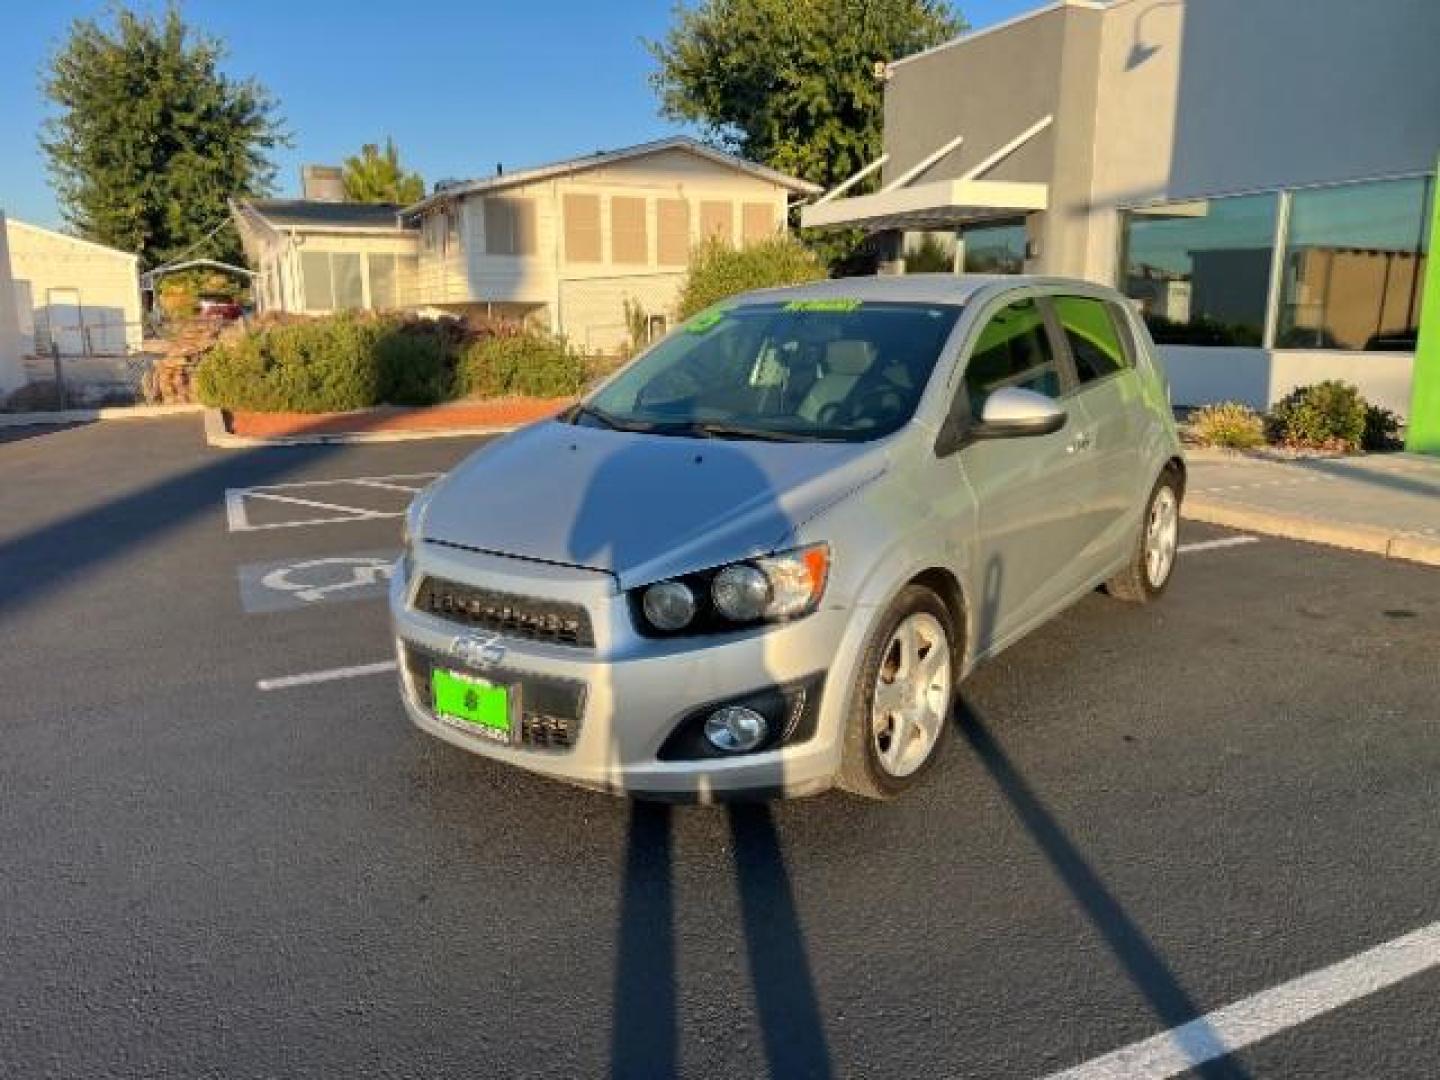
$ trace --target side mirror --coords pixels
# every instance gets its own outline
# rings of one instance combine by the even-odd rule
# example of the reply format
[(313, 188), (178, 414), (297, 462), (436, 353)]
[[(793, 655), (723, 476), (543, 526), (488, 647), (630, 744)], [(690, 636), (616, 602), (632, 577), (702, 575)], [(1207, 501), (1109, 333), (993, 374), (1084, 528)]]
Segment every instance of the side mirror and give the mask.
[(1007, 387), (995, 391), (986, 398), (979, 423), (972, 428), (971, 437), (977, 439), (1013, 438), (1053, 434), (1065, 426), (1067, 414), (1058, 402), (1044, 394), (1016, 387)]
[(1067, 412), (1054, 399), (1034, 391), (1011, 387), (998, 390), (987, 396), (979, 419), (966, 421), (963, 408), (954, 409), (942, 426), (935, 445), (936, 456), (948, 456), (975, 441), (1047, 435), (1061, 430), (1067, 422)]

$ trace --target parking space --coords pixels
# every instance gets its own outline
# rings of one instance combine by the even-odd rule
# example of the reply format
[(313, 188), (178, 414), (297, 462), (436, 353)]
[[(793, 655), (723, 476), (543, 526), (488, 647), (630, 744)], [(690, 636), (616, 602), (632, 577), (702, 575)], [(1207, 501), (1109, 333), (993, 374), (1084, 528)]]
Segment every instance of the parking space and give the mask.
[(1162, 604), (1136, 609), (1095, 594), (976, 674), (937, 772), (913, 798), (878, 806), (835, 795), (766, 806), (665, 808), (573, 790), (473, 758), (410, 729), (398, 706), (382, 595), (409, 495), (476, 445), (464, 440), (229, 453), (204, 449), (194, 419), (57, 431), (0, 448), (0, 741), (0, 998), (0, 1057), (19, 1075), (685, 1075), (1087, 1077), (1174, 1075), (1188, 1061), (1204, 1076), (1434, 1076), (1440, 1067), (1433, 1006), (1440, 962), (1440, 799), (1440, 574), (1423, 567), (1187, 524), (1180, 572)]

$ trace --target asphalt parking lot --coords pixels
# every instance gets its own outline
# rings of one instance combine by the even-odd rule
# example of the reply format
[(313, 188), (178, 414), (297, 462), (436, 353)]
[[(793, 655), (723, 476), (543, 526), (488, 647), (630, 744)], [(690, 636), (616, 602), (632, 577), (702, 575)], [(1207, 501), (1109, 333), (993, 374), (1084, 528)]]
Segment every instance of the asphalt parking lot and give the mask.
[(636, 804), (555, 784), (476, 759), (410, 728), (391, 676), (382, 577), (408, 493), (475, 445), (467, 440), (234, 452), (205, 449), (197, 418), (84, 426), (6, 439), (0, 451), (0, 1072), (7, 1076), (668, 1076), (1040, 1077), (1077, 1066), (1084, 1077), (1133, 1075), (1104, 1056), (1184, 1025), (1193, 1044), (1226, 1029), (1217, 1009), (1291, 1021), (1194, 1071), (1202, 1076), (1433, 1077), (1440, 1073), (1439, 966), (1367, 992), (1374, 965), (1344, 975), (1344, 1004), (1319, 1016), (1262, 994), (1440, 921), (1440, 575), (1433, 569), (1272, 539), (1213, 545), (1236, 535), (1187, 524), (1178, 575), (1162, 604), (1137, 610), (1096, 594), (976, 674), (946, 759), (914, 797), (880, 806), (834, 794), (787, 803), (709, 808)]

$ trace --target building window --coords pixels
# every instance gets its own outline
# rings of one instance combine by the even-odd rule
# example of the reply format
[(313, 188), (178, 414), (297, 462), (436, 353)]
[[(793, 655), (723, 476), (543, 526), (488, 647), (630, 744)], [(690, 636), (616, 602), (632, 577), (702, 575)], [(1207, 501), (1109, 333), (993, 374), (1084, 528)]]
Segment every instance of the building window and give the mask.
[(684, 266), (688, 263), (690, 244), (690, 214), (688, 201), (681, 199), (660, 199), (657, 203), (657, 253), (659, 263), (663, 266)]
[(772, 203), (744, 203), (742, 207), (742, 242), (747, 245), (767, 241), (776, 235), (775, 209)]
[(964, 227), (961, 232), (963, 247), (963, 271), (967, 273), (1006, 274), (1023, 274), (1027, 242), (1027, 233), (1024, 219), (973, 224)]
[(730, 202), (716, 201), (702, 201), (700, 208), (700, 222), (702, 239), (708, 241), (717, 239), (726, 244), (733, 244), (734, 233), (733, 216), (733, 206)]
[(325, 252), (302, 251), (300, 257), (303, 286), (303, 293), (306, 311), (328, 311), (334, 309), (334, 298), (329, 254)]
[(1121, 287), (1126, 295), (1138, 301), (1155, 340), (1160, 343), (1225, 346), (1260, 346), (1264, 334), (1279, 196), (1271, 194), (1185, 201), (1129, 210), (1122, 214), (1123, 245)]
[(599, 196), (588, 194), (566, 194), (563, 199), (565, 251), (567, 261), (577, 263), (598, 263), (602, 261), (602, 237)]
[(370, 253), (367, 258), (367, 266), (369, 281), (370, 307), (376, 310), (387, 310), (398, 307), (395, 270), (396, 255)]
[(1426, 262), (1427, 212), (1432, 182), (1424, 177), (1296, 191), (1291, 198), (1275, 345), (1280, 348), (1415, 351), (1421, 293)]
[(535, 211), (533, 199), (508, 197), (504, 198), (487, 198), (483, 201), (486, 244), (486, 254), (527, 256), (536, 254)]
[(360, 253), (331, 253), (331, 276), (334, 293), (334, 308), (339, 309), (360, 309), (365, 307), (362, 261)]
[(647, 264), (649, 260), (646, 212), (646, 200), (641, 197), (616, 197), (611, 198), (611, 228), (612, 262), (619, 264)]

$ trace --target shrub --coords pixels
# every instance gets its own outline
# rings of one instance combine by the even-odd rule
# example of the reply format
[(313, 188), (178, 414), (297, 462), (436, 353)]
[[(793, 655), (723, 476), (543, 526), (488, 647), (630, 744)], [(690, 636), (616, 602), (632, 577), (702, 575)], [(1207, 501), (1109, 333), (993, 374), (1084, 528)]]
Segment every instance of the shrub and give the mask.
[(212, 406), (260, 411), (326, 412), (363, 408), (383, 404), (422, 406), (448, 399), (453, 393), (455, 360), (464, 331), (457, 321), (342, 313), (322, 318), (270, 323), (233, 341), (222, 342), (207, 354), (196, 372), (201, 401)]
[(1274, 406), (1267, 420), (1270, 438), (1292, 447), (1347, 451), (1358, 449), (1364, 438), (1368, 405), (1354, 386), (1337, 380), (1297, 388)]
[(497, 332), (478, 339), (466, 346), (460, 360), (457, 378), (458, 390), (462, 396), (482, 398), (515, 395), (542, 397), (562, 397), (578, 393), (588, 378), (585, 360), (562, 339), (542, 332), (525, 329), (517, 332)]
[(797, 284), (824, 278), (826, 274), (823, 264), (813, 252), (789, 236), (779, 236), (738, 250), (714, 239), (699, 247), (692, 256), (679, 302), (679, 318), (686, 319), (717, 302), (752, 289)]
[(1362, 448), (1368, 452), (1389, 452), (1403, 449), (1403, 443), (1399, 435), (1400, 419), (1394, 412), (1380, 406), (1370, 405), (1366, 407), (1364, 431), (1362, 438)]
[(1263, 444), (1265, 440), (1264, 422), (1261, 416), (1247, 406), (1237, 402), (1223, 402), (1204, 406), (1191, 415), (1188, 425), (1189, 434), (1194, 441), (1204, 446), (1245, 449)]

